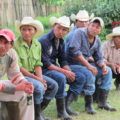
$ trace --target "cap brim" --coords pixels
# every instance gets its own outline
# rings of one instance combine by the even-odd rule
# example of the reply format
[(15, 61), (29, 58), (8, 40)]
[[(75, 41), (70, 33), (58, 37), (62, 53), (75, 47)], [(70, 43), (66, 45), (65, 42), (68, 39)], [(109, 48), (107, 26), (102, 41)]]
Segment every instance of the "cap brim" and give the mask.
[(5, 34), (0, 34), (0, 36), (4, 36), (2, 37), (6, 38), (7, 41), (13, 41)]

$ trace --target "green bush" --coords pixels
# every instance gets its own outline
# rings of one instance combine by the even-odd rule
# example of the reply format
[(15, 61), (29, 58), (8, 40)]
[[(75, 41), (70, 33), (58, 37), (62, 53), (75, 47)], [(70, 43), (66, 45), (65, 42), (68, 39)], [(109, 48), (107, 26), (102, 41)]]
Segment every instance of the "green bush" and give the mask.
[(105, 23), (105, 25), (107, 28), (111, 28), (111, 26), (112, 22), (116, 21), (120, 21), (120, 4), (119, 0), (71, 0), (67, 2), (66, 2), (65, 6), (63, 8), (63, 14), (65, 14), (69, 16), (72, 14), (70, 13), (72, 13), (76, 14), (79, 10), (83, 10), (83, 9), (87, 10), (90, 14), (92, 13), (96, 14), (94, 15), (97, 16), (102, 17)]
[(41, 21), (44, 26), (45, 29), (49, 29), (51, 26), (49, 21), (50, 17), (55, 16), (55, 17), (59, 17), (61, 15), (59, 14), (51, 14), (51, 15), (44, 17), (38, 16), (36, 19), (40, 21)]

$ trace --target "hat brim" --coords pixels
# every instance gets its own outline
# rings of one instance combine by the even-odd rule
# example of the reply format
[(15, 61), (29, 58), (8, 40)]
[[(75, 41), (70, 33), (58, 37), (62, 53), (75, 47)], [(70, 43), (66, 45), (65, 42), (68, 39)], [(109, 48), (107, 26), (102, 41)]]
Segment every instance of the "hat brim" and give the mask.
[(106, 37), (106, 39), (111, 40), (113, 40), (111, 39), (115, 36), (120, 36), (120, 33), (110, 33), (112, 34), (108, 34)]
[(36, 32), (35, 36), (40, 34), (44, 32), (44, 28), (43, 28), (42, 24), (40, 25), (35, 22), (33, 23), (27, 23), (23, 24), (18, 21), (16, 21), (15, 24), (16, 31), (19, 33), (21, 33), (20, 30), (21, 27), (27, 25), (28, 25), (32, 26), (36, 28)]
[(8, 41), (12, 41), (8, 36), (4, 34), (0, 34), (0, 36), (2, 36)]

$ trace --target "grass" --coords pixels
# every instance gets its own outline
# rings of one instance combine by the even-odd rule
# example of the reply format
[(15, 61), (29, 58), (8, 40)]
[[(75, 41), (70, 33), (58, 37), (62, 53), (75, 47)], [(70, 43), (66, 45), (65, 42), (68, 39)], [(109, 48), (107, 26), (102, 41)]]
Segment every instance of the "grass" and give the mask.
[[(78, 100), (78, 101), (72, 103), (71, 106), (74, 110), (78, 111), (81, 113), (77, 116), (72, 116), (73, 120), (120, 120), (120, 91), (116, 91), (114, 85), (113, 86), (113, 87), (111, 91), (110, 92), (108, 100), (109, 101), (111, 106), (113, 106), (117, 108), (117, 111), (116, 112), (112, 112), (98, 109), (97, 104), (94, 104), (94, 106), (96, 110), (97, 114), (95, 115), (91, 115), (87, 114), (84, 110), (85, 109), (84, 106), (84, 99), (81, 95)], [(44, 112), (46, 116), (48, 116), (52, 118), (52, 120), (59, 120), (61, 119), (57, 119), (57, 117), (55, 98), (54, 101), (53, 99), (47, 108)]]

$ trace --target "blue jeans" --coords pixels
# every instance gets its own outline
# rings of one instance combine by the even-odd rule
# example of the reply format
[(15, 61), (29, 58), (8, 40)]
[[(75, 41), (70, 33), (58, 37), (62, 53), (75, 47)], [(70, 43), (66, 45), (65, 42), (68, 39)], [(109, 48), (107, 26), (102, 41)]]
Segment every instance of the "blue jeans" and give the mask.
[(54, 70), (43, 70), (44, 74), (52, 78), (57, 82), (59, 87), (58, 91), (56, 95), (56, 98), (62, 98), (66, 96), (67, 95), (65, 90), (66, 84), (67, 82), (70, 86), (70, 91), (71, 91), (76, 95), (78, 96), (82, 90), (85, 80), (85, 76), (81, 73), (77, 71), (73, 70), (75, 69), (71, 67), (72, 71), (75, 72), (76, 75), (75, 80), (75, 81), (71, 83), (67, 81), (67, 79), (65, 75), (64, 74)]
[(86, 81), (86, 76), (81, 72), (77, 71), (75, 66), (71, 65), (70, 67), (73, 73), (74, 71), (75, 75), (75, 81), (70, 83), (68, 81), (68, 83), (70, 87), (69, 86), (70, 91), (71, 91), (77, 96), (82, 92), (84, 85)]
[(33, 84), (34, 88), (34, 102), (35, 104), (39, 104), (43, 101), (43, 97), (46, 99), (50, 100), (54, 98), (58, 89), (58, 86), (56, 82), (50, 78), (46, 76), (43, 75), (43, 79), (45, 79), (47, 83), (48, 87), (48, 88), (45, 92), (45, 88), (43, 84), (39, 81), (35, 79), (28, 77), (25, 76), (26, 79)]
[(43, 74), (47, 76), (48, 76), (56, 81), (58, 85), (58, 90), (55, 97), (58, 98), (62, 98), (66, 96), (67, 94), (65, 91), (66, 85), (67, 79), (66, 81), (66, 76), (63, 74), (57, 71), (53, 70), (49, 70), (45, 69), (44, 71), (43, 69)]
[(96, 80), (96, 82), (99, 84), (99, 88), (102, 89), (106, 90), (110, 90), (112, 85), (112, 73), (111, 68), (107, 66), (106, 69), (107, 67), (108, 73), (109, 74), (103, 75), (102, 70), (101, 68), (93, 63), (91, 64), (96, 67), (98, 71), (98, 73), (96, 77), (97, 82)]
[(74, 68), (74, 72), (78, 72), (84, 75), (85, 76), (85, 80), (82, 90), (85, 95), (93, 95), (93, 94), (95, 91), (95, 77), (92, 72), (85, 67), (86, 66), (76, 65), (70, 65), (71, 68)]

